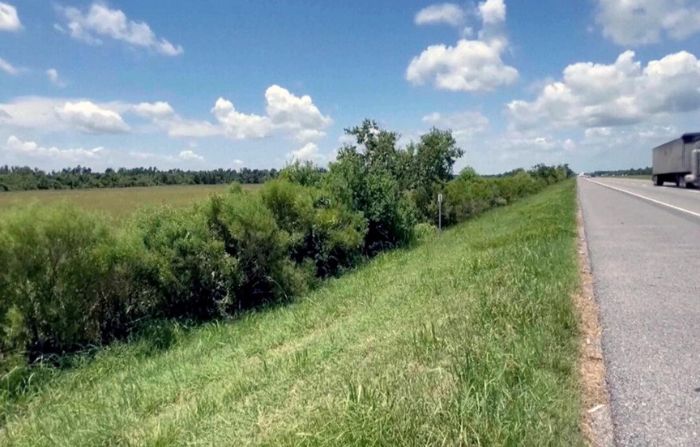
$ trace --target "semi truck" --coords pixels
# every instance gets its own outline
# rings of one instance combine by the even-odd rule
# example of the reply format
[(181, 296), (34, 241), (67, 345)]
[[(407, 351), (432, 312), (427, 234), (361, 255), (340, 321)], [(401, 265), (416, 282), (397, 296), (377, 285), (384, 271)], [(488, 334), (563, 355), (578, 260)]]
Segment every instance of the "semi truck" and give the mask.
[(700, 186), (700, 133), (686, 133), (679, 138), (661, 145), (653, 149), (652, 178), (653, 184), (657, 186), (661, 186), (666, 182), (675, 183), (676, 186), (684, 188), (695, 187)]

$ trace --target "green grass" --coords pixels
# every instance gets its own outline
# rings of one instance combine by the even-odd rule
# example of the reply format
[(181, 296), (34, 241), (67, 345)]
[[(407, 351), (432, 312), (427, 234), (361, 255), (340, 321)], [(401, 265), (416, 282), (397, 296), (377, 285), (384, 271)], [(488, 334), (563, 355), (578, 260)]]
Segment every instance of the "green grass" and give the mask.
[(576, 364), (577, 328), (570, 297), (578, 285), (575, 245), (575, 183), (570, 180), (514, 205), (494, 210), (414, 248), (385, 254), (341, 278), (333, 280), (293, 304), (247, 315), (234, 322), (209, 324), (189, 331), (172, 326), (172, 331), (156, 340), (110, 346), (78, 368), (55, 373), (31, 394), (5, 404), (5, 426), (0, 432), (0, 445), (306, 445), (313, 446), (364, 445), (579, 445), (583, 443), (578, 427), (579, 399)]
[[(87, 210), (99, 212), (118, 219), (126, 217), (130, 215), (141, 207), (168, 204), (176, 207), (189, 205), (208, 197), (212, 194), (225, 192), (229, 185), (176, 185), (168, 186), (117, 188), (62, 190), (0, 192), (0, 214), (4, 210), (34, 202), (42, 204), (51, 204), (61, 202), (73, 203)], [(261, 185), (243, 185), (247, 189), (256, 189)]]

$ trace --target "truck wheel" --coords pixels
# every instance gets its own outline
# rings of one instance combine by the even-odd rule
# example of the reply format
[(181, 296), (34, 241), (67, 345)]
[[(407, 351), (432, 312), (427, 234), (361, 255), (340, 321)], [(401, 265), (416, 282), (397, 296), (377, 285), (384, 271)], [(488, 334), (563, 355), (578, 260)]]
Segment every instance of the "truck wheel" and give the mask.
[(685, 189), (687, 188), (687, 184), (685, 178), (685, 176), (681, 175), (683, 176), (679, 176), (677, 187)]
[(652, 177), (652, 181), (655, 186), (662, 186), (663, 184), (663, 182), (662, 177), (656, 175)]
[(680, 182), (681, 178), (680, 176), (676, 176), (675, 179), (675, 186), (678, 187), (680, 186)]

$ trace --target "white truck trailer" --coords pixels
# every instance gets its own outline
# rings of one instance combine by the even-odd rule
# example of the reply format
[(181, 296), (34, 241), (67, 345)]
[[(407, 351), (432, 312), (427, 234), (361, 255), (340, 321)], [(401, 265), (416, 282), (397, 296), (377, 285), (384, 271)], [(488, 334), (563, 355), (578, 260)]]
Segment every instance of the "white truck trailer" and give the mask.
[(683, 188), (700, 186), (700, 133), (688, 133), (683, 135), (679, 138), (659, 146), (653, 149), (652, 180), (655, 186), (660, 186), (667, 182), (675, 183), (675, 185)]

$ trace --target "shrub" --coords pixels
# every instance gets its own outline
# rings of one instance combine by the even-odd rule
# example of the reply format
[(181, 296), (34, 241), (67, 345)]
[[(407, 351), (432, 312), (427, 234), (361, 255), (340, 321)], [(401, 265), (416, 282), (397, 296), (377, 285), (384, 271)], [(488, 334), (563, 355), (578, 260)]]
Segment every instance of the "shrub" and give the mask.
[(0, 272), (0, 296), (2, 296), (3, 352), (26, 350), (31, 359), (45, 353), (61, 353), (87, 344), (98, 343), (112, 334), (105, 333), (104, 321), (112, 317), (110, 308), (104, 306), (105, 303), (120, 303), (124, 300), (123, 291), (114, 287), (114, 281), (124, 267), (119, 258), (109, 254), (115, 247), (115, 239), (103, 219), (66, 205), (47, 207), (37, 205), (5, 214), (0, 228), (3, 268)]
[(444, 210), (444, 221), (446, 225), (454, 224), (481, 213), (497, 204), (498, 193), (495, 182), (478, 177), (460, 177), (447, 184), (445, 189)]
[(396, 247), (407, 243), (411, 240), (413, 227), (416, 221), (414, 205), (400, 188), (398, 182), (387, 169), (373, 167), (363, 155), (357, 152), (354, 148), (348, 147), (341, 151), (337, 162), (332, 164), (326, 179), (326, 188), (351, 210), (362, 213), (367, 222), (367, 231), (364, 244), (364, 252), (369, 255), (373, 255), (380, 251)]
[(236, 291), (237, 310), (289, 298), (306, 290), (310, 282), (310, 271), (294, 264), (289, 257), (290, 236), (279, 228), (271, 211), (265, 206), (259, 196), (242, 192), (231, 192), (225, 195), (212, 197), (205, 207), (208, 223), (217, 238), (221, 241), (226, 252), (229, 256), (236, 259), (240, 276)]
[(323, 179), (324, 170), (315, 166), (311, 161), (303, 162), (297, 161), (281, 170), (279, 174), (279, 178), (304, 186), (320, 186)]
[(414, 241), (419, 243), (432, 240), (436, 237), (438, 233), (438, 229), (436, 226), (429, 223), (419, 223), (415, 225), (413, 233), (414, 235)]
[(514, 175), (495, 179), (499, 193), (499, 196), (506, 200), (509, 203), (526, 196), (534, 193), (540, 190), (545, 186), (544, 182), (536, 179), (526, 172), (522, 170), (518, 170)]
[(215, 234), (210, 230), (206, 212), (197, 208), (179, 209), (165, 207), (145, 211), (136, 218), (131, 231), (143, 253), (142, 259), (136, 266), (138, 279), (146, 290), (143, 305), (148, 309), (147, 313), (153, 316), (204, 319), (226, 315), (236, 298), (237, 289), (241, 281), (238, 260), (226, 252), (223, 240), (215, 238)]
[(351, 211), (330, 194), (317, 188), (307, 187), (291, 183), (285, 180), (274, 180), (266, 183), (261, 193), (262, 201), (272, 213), (279, 227), (289, 235), (290, 243), (290, 256), (298, 265), (309, 261), (314, 263), (316, 276), (323, 277), (338, 273), (342, 268), (354, 265), (361, 257), (366, 224), (361, 214)]

